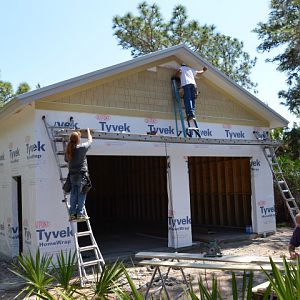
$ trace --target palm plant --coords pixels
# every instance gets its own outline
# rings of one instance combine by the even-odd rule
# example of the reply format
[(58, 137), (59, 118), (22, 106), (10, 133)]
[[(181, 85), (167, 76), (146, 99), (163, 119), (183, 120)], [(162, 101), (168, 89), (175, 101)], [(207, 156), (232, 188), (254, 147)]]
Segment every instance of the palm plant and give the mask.
[[(188, 292), (188, 295), (191, 300), (223, 300), (218, 284), (217, 280), (214, 276), (212, 279), (212, 286), (210, 291), (203, 281), (201, 276), (198, 281), (198, 285), (200, 294), (200, 299), (196, 294), (191, 284), (190, 289)], [(252, 298), (253, 273), (251, 272), (248, 276), (244, 271), (243, 278), (242, 294), (240, 298), (237, 287), (237, 281), (235, 273), (233, 271), (232, 276), (232, 300), (251, 300)]]
[(128, 282), (131, 290), (131, 293), (129, 293), (120, 289), (121, 288), (117, 288), (117, 290), (115, 290), (115, 292), (120, 300), (143, 300), (145, 299), (143, 295), (137, 290), (137, 288), (134, 283), (127, 271), (125, 267), (123, 267), (123, 271)]
[(212, 284), (211, 291), (206, 287), (204, 282), (203, 281), (202, 277), (200, 277), (198, 281), (198, 285), (200, 293), (200, 298), (197, 296), (192, 286), (193, 285), (190, 285), (190, 289), (188, 292), (189, 298), (192, 300), (215, 300), (222, 299), (221, 295), (219, 291), (217, 280), (214, 276), (212, 279)]
[(103, 300), (110, 299), (110, 295), (114, 294), (115, 290), (117, 290), (120, 286), (120, 280), (124, 273), (124, 268), (122, 262), (120, 262), (116, 261), (114, 264), (110, 265), (106, 265), (104, 266), (100, 276), (97, 274), (96, 280), (93, 286), (94, 291), (95, 295), (98, 299)]
[[(253, 277), (253, 272), (251, 272), (250, 271), (249, 276), (244, 272), (243, 277), (242, 294), (240, 299), (238, 295), (237, 282), (236, 277), (234, 271), (232, 274), (232, 294), (233, 300), (237, 300), (241, 299), (242, 300), (250, 300), (252, 299), (252, 295)], [(247, 279), (248, 277), (248, 281)]]
[(39, 249), (38, 249), (34, 258), (30, 252), (29, 255), (20, 254), (17, 258), (17, 262), (13, 266), (12, 272), (23, 279), (27, 285), (20, 292), (16, 297), (26, 292), (26, 297), (30, 297), (31, 295), (35, 295), (42, 299), (52, 299), (52, 295), (48, 291), (47, 289), (52, 281), (53, 281), (53, 277), (49, 274), (48, 270), (51, 263), (52, 258), (51, 256), (41, 255)]
[(76, 266), (76, 251), (72, 254), (71, 250), (65, 255), (63, 251), (60, 252), (57, 256), (57, 263), (58, 267), (57, 269), (55, 265), (52, 261), (53, 270), (52, 275), (54, 279), (58, 282), (61, 288), (62, 288), (66, 295), (72, 296), (76, 290), (77, 286), (76, 283), (71, 284), (71, 280), (75, 272)]
[(265, 294), (266, 295), (265, 300), (267, 297), (270, 293), (272, 289), (276, 295), (277, 299), (282, 300), (300, 300), (300, 261), (299, 256), (296, 264), (289, 264), (284, 257), (283, 262), (283, 272), (279, 269), (277, 265), (273, 261), (270, 256), (270, 261), (272, 268), (272, 272), (271, 276), (266, 270), (264, 272), (268, 279), (270, 283), (270, 285)]

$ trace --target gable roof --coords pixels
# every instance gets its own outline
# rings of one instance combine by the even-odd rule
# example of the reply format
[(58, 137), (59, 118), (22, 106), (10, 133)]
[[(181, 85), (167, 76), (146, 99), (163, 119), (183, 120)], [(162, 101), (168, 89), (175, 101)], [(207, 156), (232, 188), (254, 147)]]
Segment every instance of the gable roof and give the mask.
[(290, 122), (249, 92), (237, 84), (227, 76), (221, 72), (207, 61), (183, 44), (161, 50), (118, 64), (92, 72), (63, 81), (29, 92), (19, 95), (3, 107), (0, 111), (0, 119), (11, 114), (15, 111), (32, 102), (58, 93), (88, 84), (92, 82), (140, 67), (170, 57), (176, 57), (181, 61), (196, 68), (200, 68), (206, 65), (208, 69), (204, 76), (209, 80), (219, 87), (223, 89), (239, 101), (245, 106), (254, 111), (269, 122), (271, 128), (284, 127)]

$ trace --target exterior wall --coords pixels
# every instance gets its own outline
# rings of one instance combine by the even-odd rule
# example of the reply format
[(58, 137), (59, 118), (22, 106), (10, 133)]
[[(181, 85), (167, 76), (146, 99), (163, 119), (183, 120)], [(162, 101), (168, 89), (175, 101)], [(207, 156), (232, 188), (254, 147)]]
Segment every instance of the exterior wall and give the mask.
[(36, 195), (35, 188), (38, 180), (35, 171), (36, 167), (43, 159), (41, 151), (37, 150), (35, 145), (39, 143), (36, 139), (34, 125), (34, 116), (35, 112), (33, 106), (28, 106), (22, 110), (16, 113), (9, 118), (0, 122), (1, 129), (0, 136), (0, 255), (11, 258), (19, 254), (19, 231), (18, 214), (16, 181), (12, 178), (15, 176), (21, 176), (22, 186), (22, 222), (23, 248), (24, 252), (34, 251), (36, 242), (35, 235)]
[[(273, 179), (260, 146), (224, 145), (207, 145), (171, 144), (144, 142), (114, 141), (103, 140), (95, 140), (88, 155), (111, 155), (166, 156), (170, 158), (169, 178), (171, 190), (168, 215), (169, 223), (169, 245), (176, 248), (191, 245), (192, 240), (189, 187), (187, 157), (192, 156), (252, 157), (252, 221), (253, 231), (259, 233), (276, 231), (274, 210)], [(41, 116), (45, 114), (50, 125), (63, 126), (68, 122), (69, 117), (73, 115), (77, 128), (92, 128), (96, 130), (110, 132), (123, 131), (133, 133), (143, 134), (151, 129), (156, 129), (160, 135), (175, 135), (174, 121), (160, 119), (131, 117), (70, 112), (66, 114), (65, 112), (37, 110), (36, 117), (36, 128), (41, 126)], [(40, 201), (37, 207), (39, 218), (43, 221), (50, 224), (46, 229), (46, 234), (42, 233), (43, 240), (38, 242), (44, 242), (51, 231), (60, 237), (56, 238), (51, 234), (50, 244), (43, 249), (52, 253), (57, 249), (57, 240), (65, 248), (71, 246), (70, 227), (68, 230), (67, 214), (59, 200), (61, 189), (54, 159), (49, 156), (47, 165), (44, 169), (40, 168), (38, 176), (42, 182), (38, 189), (37, 194)], [(201, 123), (201, 135), (207, 138), (256, 140), (252, 131), (260, 128), (248, 126)], [(47, 148), (51, 145), (46, 142), (45, 131), (41, 129), (40, 134)], [(45, 190), (52, 191), (45, 194)]]
[[(37, 103), (37, 107), (43, 109), (60, 110), (71, 111), (69, 110), (103, 113), (108, 114), (170, 119), (174, 119), (173, 108), (173, 101), (170, 78), (175, 74), (173, 69), (157, 67), (155, 71), (141, 71), (135, 74), (125, 75), (118, 79), (108, 81), (91, 88), (65, 96), (60, 96), (49, 102), (45, 100)], [(255, 112), (240, 105), (238, 101), (222, 90), (218, 88), (203, 77), (199, 76), (197, 83), (200, 92), (200, 96), (197, 101), (197, 110), (198, 120), (202, 121), (226, 124), (235, 124), (257, 126), (268, 126), (268, 122), (258, 117)]]
[[(41, 253), (45, 253), (53, 255), (54, 259), (61, 250), (65, 251), (74, 250), (74, 240), (73, 235), (77, 228), (75, 223), (70, 224), (66, 205), (63, 201), (63, 193), (59, 178), (59, 174), (58, 169), (49, 138), (42, 119), (42, 115), (37, 111), (35, 117), (36, 139), (40, 141), (44, 146), (45, 150), (44, 154), (45, 160), (36, 167), (36, 175), (38, 179), (38, 183), (36, 186), (36, 193), (38, 201), (36, 203), (36, 219), (35, 223), (36, 247), (39, 247)], [(67, 168), (64, 171), (63, 177), (67, 177)], [(64, 163), (62, 155), (61, 163)]]
[[(19, 235), (17, 207), (13, 176), (21, 176), (22, 180), (23, 221), (23, 246), (25, 252), (35, 252), (38, 246), (42, 253), (54, 254), (61, 250), (73, 248), (73, 234), (76, 228), (71, 228), (65, 206), (61, 201), (62, 195), (58, 172), (50, 144), (41, 117), (45, 114), (50, 125), (65, 126), (70, 116), (74, 117), (77, 127), (84, 128), (88, 127), (104, 131), (124, 131), (143, 134), (147, 131), (154, 129), (163, 135), (175, 135), (174, 121), (163, 119), (128, 117), (71, 112), (67, 115), (65, 112), (34, 110), (30, 105), (5, 122), (1, 120), (0, 169), (0, 254), (11, 258), (19, 253), (18, 240)], [(260, 233), (276, 231), (274, 208), (273, 184), (271, 172), (259, 146), (168, 144), (160, 143), (117, 141), (95, 140), (89, 155), (120, 155), (165, 156), (169, 158), (170, 168), (168, 173), (169, 187), (169, 203), (168, 216), (169, 246), (176, 248), (191, 245), (192, 241), (189, 186), (187, 156), (217, 156), (252, 157), (252, 224), (254, 232)], [(206, 138), (243, 139), (255, 139), (252, 133), (253, 129), (259, 129), (249, 126), (229, 125), (202, 123), (201, 135)]]
[[(151, 70), (121, 75), (114, 79), (107, 79), (89, 88), (66, 93), (36, 102), (34, 107), (30, 105), (5, 120), (1, 120), (0, 147), (0, 255), (12, 257), (19, 253), (19, 232), (17, 200), (14, 176), (22, 176), (22, 225), (23, 247), (25, 252), (35, 252), (38, 246), (42, 253), (54, 254), (61, 250), (74, 249), (73, 237), (76, 227), (71, 229), (65, 205), (61, 201), (63, 197), (56, 164), (48, 137), (41, 119), (45, 114), (50, 125), (65, 126), (70, 116), (74, 117), (77, 127), (94, 129), (109, 132), (123, 132), (143, 134), (149, 131), (155, 131), (161, 135), (176, 135), (173, 110), (173, 100), (170, 79), (174, 73), (172, 69), (157, 67)], [(176, 248), (191, 245), (192, 241), (189, 186), (187, 156), (252, 157), (252, 224), (254, 232), (260, 233), (276, 231), (274, 207), (273, 184), (272, 174), (265, 159), (260, 146), (167, 144), (160, 143), (95, 140), (89, 155), (117, 155), (168, 156), (170, 166), (168, 174), (169, 186), (169, 205), (168, 214), (169, 246)], [(197, 81), (200, 96), (198, 100), (196, 113), (200, 122), (200, 137), (224, 139), (254, 139), (253, 130), (264, 130), (268, 128), (268, 122), (258, 117), (256, 113), (241, 105), (238, 101), (201, 76)]]

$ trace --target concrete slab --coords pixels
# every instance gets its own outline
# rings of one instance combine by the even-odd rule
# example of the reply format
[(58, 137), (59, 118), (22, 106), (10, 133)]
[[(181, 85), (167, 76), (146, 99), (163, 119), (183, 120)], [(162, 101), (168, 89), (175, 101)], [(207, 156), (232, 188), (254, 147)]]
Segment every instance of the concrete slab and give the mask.
[[(127, 260), (134, 257), (135, 253), (142, 251), (152, 251), (167, 252), (178, 251), (179, 249), (168, 248), (168, 240), (164, 233), (156, 229), (152, 230), (140, 228), (132, 229), (134, 228), (123, 228), (118, 230), (113, 230), (108, 234), (101, 233), (94, 235), (97, 241), (101, 251), (106, 261), (112, 261), (118, 258), (122, 260)], [(202, 227), (197, 229), (196, 232), (193, 232), (193, 245), (189, 247), (180, 248), (180, 252), (192, 250), (201, 253), (206, 251), (206, 244), (213, 240), (216, 240), (223, 244), (231, 242), (248, 240), (256, 238), (258, 234), (246, 234), (240, 229), (226, 229), (218, 228), (210, 229)]]

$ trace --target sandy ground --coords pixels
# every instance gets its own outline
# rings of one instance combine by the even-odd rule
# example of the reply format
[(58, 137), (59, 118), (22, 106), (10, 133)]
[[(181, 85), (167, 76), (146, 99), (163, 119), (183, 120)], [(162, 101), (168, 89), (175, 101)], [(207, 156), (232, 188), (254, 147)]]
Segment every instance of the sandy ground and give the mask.
[[(252, 240), (247, 240), (228, 243), (221, 245), (223, 255), (253, 255), (279, 257), (283, 255), (288, 255), (287, 247), (292, 231), (291, 229), (285, 228), (278, 229), (276, 234), (266, 237), (257, 238)], [(217, 278), (219, 286), (222, 292), (224, 299), (231, 299), (231, 272), (217, 271), (209, 271), (193, 269), (185, 269), (185, 273), (187, 277), (192, 283), (195, 290), (197, 290), (197, 283), (200, 275), (209, 287), (213, 276)], [(7, 269), (11, 266), (6, 262), (0, 260), (0, 299), (11, 299), (21, 290), (21, 281)], [(153, 270), (149, 268), (137, 266), (134, 261), (127, 263), (129, 273), (137, 286), (144, 290), (146, 285), (150, 280)], [(167, 283), (172, 299), (175, 299), (180, 294), (183, 283), (182, 277), (180, 271), (176, 270), (172, 270), (169, 276), (170, 278)], [(266, 281), (265, 275), (259, 272), (254, 272), (254, 286)], [(239, 283), (239, 287), (241, 287), (242, 272), (236, 272)], [(194, 249), (188, 252), (200, 253), (203, 249)], [(159, 295), (155, 294), (154, 299), (159, 299)], [(180, 299), (187, 299), (184, 294)], [(159, 286), (159, 281), (155, 283)]]

